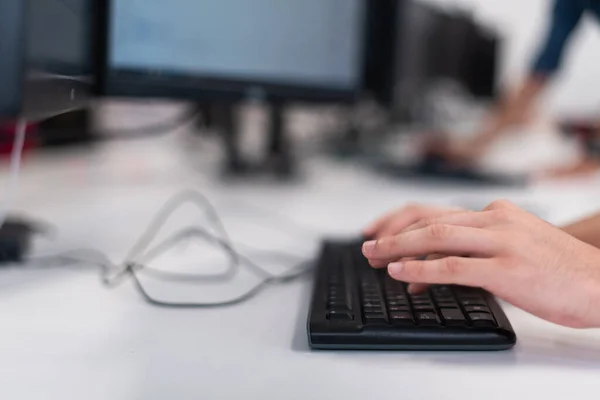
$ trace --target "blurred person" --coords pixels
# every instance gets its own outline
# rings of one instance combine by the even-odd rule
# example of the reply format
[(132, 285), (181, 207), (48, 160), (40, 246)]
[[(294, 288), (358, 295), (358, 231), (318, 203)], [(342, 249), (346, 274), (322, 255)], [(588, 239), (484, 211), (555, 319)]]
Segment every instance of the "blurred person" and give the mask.
[[(528, 119), (536, 102), (551, 83), (562, 64), (564, 53), (570, 40), (574, 34), (584, 15), (591, 14), (596, 21), (600, 22), (600, 0), (554, 0), (548, 31), (542, 43), (540, 51), (528, 75), (522, 84), (512, 94), (505, 96), (492, 112), (485, 124), (483, 130), (471, 140), (459, 141), (451, 141), (441, 145), (443, 153), (453, 161), (469, 162), (477, 158), (498, 138), (508, 132), (510, 128), (524, 124)], [(558, 173), (567, 173), (571, 170), (574, 172), (586, 170), (598, 164), (594, 159), (587, 157), (578, 165), (556, 171)], [(597, 122), (600, 128), (600, 115)], [(597, 135), (596, 141), (600, 140)]]
[(600, 214), (560, 228), (554, 226), (507, 201), (496, 201), (478, 213), (456, 208), (431, 207), (422, 205), (408, 206), (384, 215), (364, 231), (365, 236), (371, 239), (363, 244), (363, 253), (374, 268), (385, 268), (392, 278), (410, 283), (409, 291), (415, 293), (425, 290), (428, 284), (455, 284), (482, 288), (513, 305), (548, 321), (561, 325), (576, 328), (600, 327), (600, 222)]
[(557, 178), (589, 175), (600, 171), (600, 119), (596, 121), (577, 123), (565, 123), (561, 124), (561, 131), (569, 135), (575, 136), (583, 146), (584, 153), (582, 159), (578, 162), (572, 165), (549, 170), (542, 173), (541, 177), (555, 177)]

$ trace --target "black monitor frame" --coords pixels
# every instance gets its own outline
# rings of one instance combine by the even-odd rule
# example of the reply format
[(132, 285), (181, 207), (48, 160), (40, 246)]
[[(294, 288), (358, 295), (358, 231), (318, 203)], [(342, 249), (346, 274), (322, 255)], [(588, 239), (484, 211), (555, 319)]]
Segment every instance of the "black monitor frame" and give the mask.
[(23, 23), (26, 11), (22, 0), (4, 0), (0, 2), (0, 117), (11, 117), (20, 113), (23, 94), (21, 90), (24, 72), (23, 48), (25, 41), (25, 28)]
[[(98, 71), (92, 72), (92, 76), (82, 79), (72, 76), (55, 75), (51, 72), (39, 71), (33, 71), (28, 64), (28, 44), (29, 2), (24, 0), (1, 0), (0, 5), (0, 119), (13, 120), (19, 118), (24, 118), (31, 121), (41, 120), (71, 111), (87, 107), (96, 89), (96, 76)], [(99, 26), (93, 26), (94, 34), (89, 45), (94, 47), (100, 37)], [(97, 13), (101, 11), (103, 0), (96, 0), (94, 6)], [(96, 64), (99, 60), (95, 54), (94, 61)]]
[(361, 54), (359, 55), (361, 83), (351, 90), (328, 88), (320, 86), (284, 84), (266, 80), (246, 79), (223, 79), (175, 73), (157, 75), (150, 72), (132, 69), (112, 70), (110, 65), (111, 43), (110, 37), (111, 29), (111, 1), (106, 0), (102, 17), (103, 33), (102, 43), (100, 47), (103, 51), (99, 81), (99, 93), (106, 97), (164, 98), (201, 102), (207, 101), (229, 103), (251, 98), (257, 98), (271, 102), (285, 102), (292, 101), (318, 103), (336, 102), (352, 104), (363, 96), (365, 87), (364, 77), (366, 68), (367, 47), (369, 35), (368, 10), (371, 6), (371, 0), (364, 0), (365, 15)]

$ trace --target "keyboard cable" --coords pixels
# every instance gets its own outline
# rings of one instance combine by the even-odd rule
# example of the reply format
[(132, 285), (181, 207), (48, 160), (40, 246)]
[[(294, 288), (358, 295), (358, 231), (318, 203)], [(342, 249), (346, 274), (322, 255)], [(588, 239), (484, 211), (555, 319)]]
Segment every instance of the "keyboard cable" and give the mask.
[[(214, 206), (199, 191), (187, 190), (175, 195), (160, 208), (127, 254), (123, 262), (115, 264), (104, 252), (94, 249), (77, 249), (51, 255), (32, 257), (27, 260), (29, 266), (40, 266), (44, 268), (52, 265), (67, 266), (81, 263), (100, 268), (102, 284), (109, 288), (113, 288), (119, 285), (129, 276), (132, 280), (135, 288), (146, 302), (155, 306), (173, 308), (213, 308), (237, 305), (251, 299), (269, 287), (289, 283), (304, 277), (312, 272), (314, 268), (311, 261), (306, 260), (299, 256), (281, 252), (270, 252), (270, 255), (285, 260), (294, 260), (295, 266), (280, 274), (273, 274), (237, 250), (232, 241)], [(139, 278), (139, 272), (147, 272), (156, 279), (175, 281), (187, 284), (212, 283), (232, 280), (243, 266), (261, 278), (259, 282), (241, 295), (227, 300), (214, 302), (176, 302), (158, 299), (149, 293)], [(151, 262), (179, 243), (191, 239), (195, 239), (215, 245), (231, 259), (226, 271), (215, 274), (189, 274), (164, 271), (148, 267)], [(172, 234), (155, 246), (150, 247), (171, 215), (186, 203), (194, 204), (207, 215), (212, 229), (219, 232), (220, 236), (201, 226), (193, 225), (179, 230)]]

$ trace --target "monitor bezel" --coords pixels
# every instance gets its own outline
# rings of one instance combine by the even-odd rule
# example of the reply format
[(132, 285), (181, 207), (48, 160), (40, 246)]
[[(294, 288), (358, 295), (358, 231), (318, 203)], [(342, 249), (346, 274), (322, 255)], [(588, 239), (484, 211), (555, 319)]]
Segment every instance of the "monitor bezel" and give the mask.
[(103, 96), (111, 97), (158, 98), (204, 102), (205, 101), (232, 102), (248, 99), (260, 99), (273, 102), (297, 101), (306, 102), (330, 102), (353, 103), (357, 101), (363, 96), (365, 89), (365, 77), (368, 37), (368, 10), (371, 5), (369, 0), (363, 0), (364, 14), (361, 50), (358, 56), (360, 65), (358, 86), (350, 89), (328, 88), (323, 86), (299, 84), (282, 84), (274, 81), (251, 79), (236, 79), (172, 73), (158, 75), (151, 71), (136, 69), (114, 69), (110, 64), (111, 44), (111, 12), (112, 0), (106, 0), (102, 21), (104, 35), (103, 39), (99, 91)]
[(3, 0), (0, 4), (0, 54), (2, 54), (0, 61), (0, 119), (15, 117), (21, 112), (23, 95), (22, 89), (22, 85), (24, 74), (24, 44), (26, 41), (26, 31), (25, 26), (26, 8), (23, 0)]
[[(11, 120), (22, 118), (32, 122), (46, 119), (58, 115), (87, 107), (97, 90), (97, 80), (99, 58), (97, 53), (93, 54), (95, 66), (91, 76), (83, 80), (75, 76), (66, 76), (32, 70), (27, 63), (28, 41), (28, 32), (27, 28), (29, 3), (23, 0), (1, 0), (0, 5), (0, 47), (3, 56), (0, 60), (0, 119)], [(102, 35), (99, 30), (100, 26), (95, 24), (89, 45), (96, 49)], [(102, 14), (102, 1), (94, 0), (94, 9), (96, 14)], [(96, 18), (90, 17), (92, 24)]]

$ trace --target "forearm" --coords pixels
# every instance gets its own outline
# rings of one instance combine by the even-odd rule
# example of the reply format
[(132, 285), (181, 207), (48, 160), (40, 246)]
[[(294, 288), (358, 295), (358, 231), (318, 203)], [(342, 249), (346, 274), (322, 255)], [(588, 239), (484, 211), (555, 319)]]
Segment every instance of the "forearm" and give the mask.
[(566, 232), (580, 240), (593, 246), (600, 248), (600, 213), (578, 221), (561, 228)]
[(495, 111), (487, 122), (483, 134), (474, 139), (482, 145), (485, 145), (493, 141), (513, 126), (520, 124), (531, 111), (541, 93), (547, 85), (548, 78), (543, 75), (532, 75), (526, 81), (515, 93), (504, 100)]

